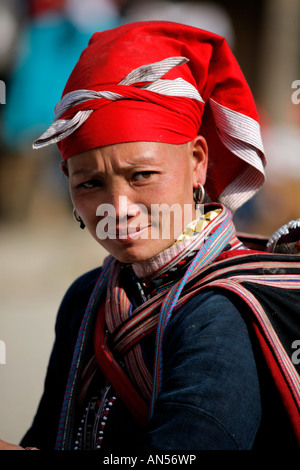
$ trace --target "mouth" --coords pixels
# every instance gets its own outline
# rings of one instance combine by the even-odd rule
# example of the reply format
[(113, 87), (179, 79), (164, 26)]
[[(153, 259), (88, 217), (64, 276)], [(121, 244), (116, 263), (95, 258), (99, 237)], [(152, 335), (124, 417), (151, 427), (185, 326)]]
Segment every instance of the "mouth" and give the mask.
[(125, 229), (118, 228), (116, 231), (116, 239), (122, 241), (127, 241), (134, 240), (140, 237), (148, 231), (149, 225), (146, 226), (141, 228), (133, 228), (129, 227)]

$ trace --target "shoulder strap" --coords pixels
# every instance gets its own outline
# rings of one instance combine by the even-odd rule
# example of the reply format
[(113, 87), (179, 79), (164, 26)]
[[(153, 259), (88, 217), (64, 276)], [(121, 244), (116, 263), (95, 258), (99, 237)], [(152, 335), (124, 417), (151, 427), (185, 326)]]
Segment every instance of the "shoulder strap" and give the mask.
[(96, 324), (94, 344), (95, 355), (97, 363), (104, 375), (123, 402), (129, 409), (138, 422), (143, 426), (147, 423), (149, 406), (135, 388), (127, 375), (119, 364), (115, 359), (107, 344), (106, 337), (105, 312), (104, 304), (102, 303), (99, 309)]
[[(300, 388), (299, 365), (294, 364), (289, 354), (288, 347), (289, 340), (291, 345), (294, 338), (299, 337), (300, 325), (300, 258), (296, 256), (276, 255), (258, 255), (241, 256), (234, 256), (229, 259), (220, 262), (217, 268), (208, 270), (203, 275), (200, 290), (207, 288), (218, 288), (227, 290), (236, 295), (246, 303), (253, 328), (265, 359), (288, 415), (297, 440), (300, 447)], [(285, 322), (283, 328), (278, 327)], [(280, 317), (276, 323), (276, 316)], [(290, 329), (290, 333), (286, 330)]]

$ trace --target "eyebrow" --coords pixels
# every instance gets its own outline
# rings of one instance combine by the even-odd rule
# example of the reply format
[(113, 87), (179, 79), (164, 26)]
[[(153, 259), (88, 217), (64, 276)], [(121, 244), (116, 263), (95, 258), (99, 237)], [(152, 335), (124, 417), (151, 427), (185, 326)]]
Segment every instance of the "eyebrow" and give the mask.
[(100, 176), (105, 174), (103, 172), (98, 170), (99, 169), (94, 169), (88, 170), (90, 169), (81, 168), (83, 169), (74, 170), (70, 175), (70, 177), (74, 177), (81, 176), (87, 177)]
[[(152, 163), (156, 162), (155, 161), (155, 159), (153, 155), (141, 155), (136, 157), (134, 157), (138, 159), (135, 161), (131, 161), (129, 157), (128, 161), (124, 165), (123, 169), (131, 168), (136, 167), (140, 165)], [(106, 173), (98, 169), (93, 169), (79, 168), (81, 169), (74, 170), (70, 175), (70, 177), (78, 177), (76, 176), (86, 177), (105, 176)]]

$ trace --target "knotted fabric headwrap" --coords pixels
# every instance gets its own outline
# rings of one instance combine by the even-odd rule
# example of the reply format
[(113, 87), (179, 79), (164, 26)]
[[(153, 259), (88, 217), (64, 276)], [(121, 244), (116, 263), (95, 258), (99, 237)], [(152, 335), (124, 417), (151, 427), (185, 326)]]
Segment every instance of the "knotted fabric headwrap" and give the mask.
[(264, 182), (265, 158), (256, 109), (252, 95), (238, 64), (223, 37), (196, 28), (170, 22), (152, 21), (126, 24), (114, 29), (94, 34), (71, 74), (64, 90), (61, 101), (55, 106), (55, 121), (49, 128), (34, 144), (33, 148), (39, 148), (56, 142), (64, 159), (94, 148), (123, 142), (146, 141), (184, 144), (200, 134), (206, 138), (209, 150), (209, 168), (206, 190), (213, 201), (219, 201), (234, 211), (255, 194)]

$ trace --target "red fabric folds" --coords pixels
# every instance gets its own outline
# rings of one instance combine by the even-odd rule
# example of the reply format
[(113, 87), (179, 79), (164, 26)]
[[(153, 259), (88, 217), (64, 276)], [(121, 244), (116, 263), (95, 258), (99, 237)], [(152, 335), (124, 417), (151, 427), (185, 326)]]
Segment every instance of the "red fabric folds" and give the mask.
[[(183, 144), (193, 139), (197, 134), (200, 124), (198, 107), (193, 101), (180, 97), (167, 97), (145, 90), (142, 97), (136, 96), (127, 89), (125, 96), (133, 96), (133, 99), (127, 99), (115, 101), (104, 99), (95, 99), (77, 106), (63, 116), (65, 118), (71, 118), (78, 110), (95, 109), (88, 119), (77, 131), (57, 144), (65, 160), (75, 154), (81, 153), (89, 149), (123, 142), (144, 141), (164, 142), (176, 144)], [(175, 114), (170, 108), (175, 107), (179, 110)], [(111, 92), (111, 87), (107, 88)]]
[[(69, 102), (63, 109), (64, 115), (59, 111), (55, 122), (34, 144), (34, 149), (56, 142), (64, 160), (90, 149), (119, 143), (142, 141), (182, 144), (190, 141), (198, 135), (203, 135), (207, 141), (210, 161), (205, 189), (212, 201), (219, 201), (234, 211), (254, 195), (264, 183), (265, 158), (256, 108), (251, 92), (239, 66), (224, 38), (194, 27), (165, 21), (148, 21), (126, 24), (111, 30), (95, 33), (90, 40), (88, 46), (82, 53), (68, 80), (63, 93), (63, 98), (75, 91), (77, 103)], [(117, 93), (119, 96), (90, 97), (85, 90)], [(156, 64), (177, 58), (179, 62), (157, 72)], [(145, 72), (130, 82), (124, 80), (141, 66)], [(150, 90), (144, 88), (149, 85), (154, 88)], [(78, 111), (85, 112), (79, 118)]]
[(204, 109), (204, 105), (187, 98), (175, 98), (147, 91), (139, 87), (117, 85), (133, 70), (143, 65), (160, 61), (168, 57), (183, 56), (188, 58), (189, 62), (174, 68), (164, 75), (164, 79), (182, 78), (197, 88), (205, 103), (212, 97), (223, 105), (257, 120), (256, 108), (250, 91), (238, 64), (223, 37), (193, 27), (167, 22), (154, 21), (127, 24), (112, 30), (95, 33), (92, 37), (87, 48), (83, 52), (66, 85), (63, 96), (72, 91), (82, 89), (115, 91), (124, 95), (124, 100), (115, 102), (102, 99), (88, 101), (73, 108), (62, 118), (73, 116), (78, 110), (89, 109), (97, 109), (79, 129), (70, 137), (60, 142), (59, 147), (65, 159), (89, 148), (127, 141), (158, 141), (177, 144), (191, 140), (198, 134)]

